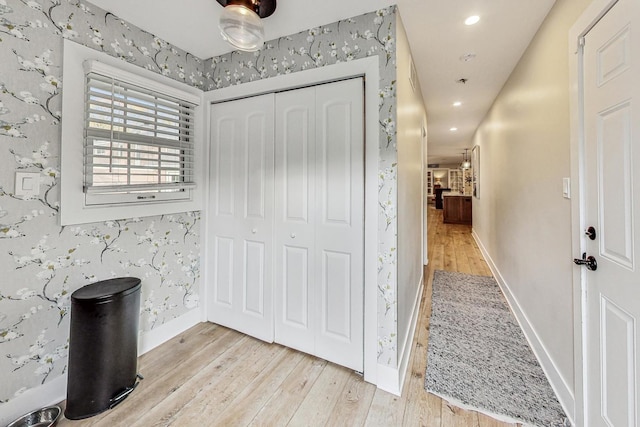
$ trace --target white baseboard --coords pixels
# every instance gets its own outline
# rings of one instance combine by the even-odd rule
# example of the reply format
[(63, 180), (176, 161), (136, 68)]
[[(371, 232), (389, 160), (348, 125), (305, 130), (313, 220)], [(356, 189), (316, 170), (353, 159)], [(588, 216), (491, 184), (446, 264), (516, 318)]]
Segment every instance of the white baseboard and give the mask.
[(380, 364), (378, 364), (377, 369), (377, 388), (400, 397), (402, 389), (400, 386), (399, 376), (399, 370), (396, 368)]
[(67, 375), (61, 375), (46, 383), (37, 387), (28, 390), (12, 399), (7, 403), (0, 405), (0, 425), (4, 426), (21, 416), (37, 409), (57, 404), (66, 398)]
[(150, 331), (140, 332), (138, 340), (138, 355), (142, 355), (181, 333), (194, 326), (202, 321), (202, 314), (200, 309), (196, 308)]
[(424, 276), (422, 274), (413, 306), (410, 322), (405, 339), (405, 344), (399, 353), (398, 364), (398, 368), (394, 368), (378, 364), (377, 370), (377, 387), (395, 395), (400, 396), (406, 379), (407, 372), (411, 358), (411, 350), (419, 317), (419, 312), (421, 299), (424, 287)]
[(398, 372), (400, 377), (399, 380), (399, 387), (400, 395), (403, 388), (411, 358), (411, 350), (415, 335), (415, 332), (419, 318), (420, 305), (424, 288), (424, 273), (420, 279), (411, 314), (409, 327), (404, 341), (405, 345), (399, 352), (398, 364), (399, 368)]
[[(4, 404), (0, 404), (0, 426), (6, 425), (15, 419), (36, 409), (57, 404), (66, 399), (67, 375), (63, 374), (41, 385), (28, 390)], [(181, 316), (166, 323), (150, 331), (140, 333), (138, 343), (138, 356), (147, 352), (202, 321), (200, 309), (194, 309)]]
[(507, 283), (495, 264), (474, 229), (472, 235), (483, 255), (487, 263), (503, 293), (534, 354), (546, 375), (548, 380), (565, 412), (572, 424), (575, 425), (575, 398), (570, 386), (566, 383), (549, 354), (545, 346), (537, 334), (533, 326), (515, 297), (511, 291)]

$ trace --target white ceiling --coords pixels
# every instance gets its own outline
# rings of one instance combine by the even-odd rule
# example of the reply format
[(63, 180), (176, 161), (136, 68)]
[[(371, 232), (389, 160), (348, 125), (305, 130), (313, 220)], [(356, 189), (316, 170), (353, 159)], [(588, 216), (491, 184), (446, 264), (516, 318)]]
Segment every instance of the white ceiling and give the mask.
[[(556, 0), (295, 0), (277, 0), (277, 9), (271, 17), (265, 19), (265, 33), (268, 40), (364, 13), (396, 3), (407, 32), (427, 111), (429, 163), (460, 163), (465, 148), (470, 148), (473, 134), (551, 7)], [(203, 59), (231, 51), (230, 47), (219, 36), (217, 24), (222, 7), (214, 0), (89, 0), (94, 4)], [(481, 15), (480, 23), (466, 27), (462, 21), (469, 15)], [(468, 62), (460, 60), (461, 55), (475, 53), (475, 59)], [(452, 105), (454, 101), (462, 101), (462, 106), (455, 109)], [(460, 78), (469, 79), (466, 84), (455, 83)], [(448, 131), (452, 127), (458, 127), (458, 132)]]

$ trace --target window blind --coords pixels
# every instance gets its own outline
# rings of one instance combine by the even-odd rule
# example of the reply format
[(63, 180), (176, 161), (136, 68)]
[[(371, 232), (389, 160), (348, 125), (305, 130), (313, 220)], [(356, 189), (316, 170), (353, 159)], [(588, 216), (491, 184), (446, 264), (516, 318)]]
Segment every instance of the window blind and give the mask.
[(196, 104), (107, 75), (90, 70), (86, 75), (85, 110), (84, 192), (98, 194), (144, 192), (173, 192), (195, 187), (194, 179), (194, 113)]

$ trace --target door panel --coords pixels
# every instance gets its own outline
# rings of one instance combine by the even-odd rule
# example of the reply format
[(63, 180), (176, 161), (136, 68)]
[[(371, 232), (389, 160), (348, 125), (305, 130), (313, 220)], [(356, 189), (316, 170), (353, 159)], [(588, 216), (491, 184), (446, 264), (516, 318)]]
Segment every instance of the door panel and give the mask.
[(637, 369), (639, 363), (637, 323), (640, 319), (640, 272), (636, 270), (637, 261), (635, 248), (640, 241), (638, 231), (640, 224), (640, 173), (640, 148), (640, 115), (636, 106), (640, 101), (640, 88), (635, 77), (640, 71), (640, 3), (636, 0), (620, 0), (585, 36), (584, 53), (584, 204), (584, 227), (595, 226), (597, 234), (595, 240), (584, 238), (583, 244), (588, 254), (596, 257), (599, 266), (596, 271), (582, 270), (586, 292), (586, 418), (588, 426), (638, 426), (638, 409), (640, 405), (637, 387), (640, 379)]
[(301, 304), (300, 301), (307, 301), (309, 292), (308, 261), (308, 252), (307, 248), (298, 248), (285, 245), (284, 250), (284, 280), (283, 284), (284, 304), (283, 322), (289, 326), (300, 328), (305, 330), (309, 328), (308, 304)]
[[(282, 123), (281, 131), (277, 136), (278, 140), (282, 145), (282, 153), (281, 164), (283, 168), (284, 191), (282, 195), (284, 199), (286, 221), (297, 221), (309, 224), (309, 175), (312, 158), (309, 154), (315, 144), (311, 132), (313, 126), (310, 122), (315, 119), (313, 106), (301, 104), (306, 100), (307, 102), (313, 95), (313, 89), (305, 89), (297, 105), (288, 107), (280, 112)], [(285, 95), (279, 94), (278, 99), (279, 105), (292, 97), (296, 97), (295, 93)]]
[(233, 119), (220, 119), (217, 123), (215, 138), (219, 142), (215, 147), (215, 163), (212, 164), (213, 168), (216, 202), (216, 215), (220, 216), (224, 215), (233, 216), (235, 212), (234, 181), (234, 162), (227, 159), (233, 159), (234, 153), (234, 148), (233, 143), (237, 137), (235, 135), (236, 127)]
[(602, 235), (601, 244), (601, 255), (628, 268), (633, 268), (633, 244), (632, 221), (631, 144), (632, 140), (631, 129), (631, 107), (630, 102), (626, 101), (600, 113), (598, 119), (598, 134), (597, 141), (600, 189), (599, 200)]
[(317, 198), (317, 212), (322, 213), (315, 230), (315, 264), (323, 268), (317, 288), (316, 301), (320, 303), (320, 323), (316, 343), (316, 355), (357, 371), (363, 370), (364, 233), (364, 179), (363, 84), (361, 79), (353, 79), (321, 86), (316, 93), (317, 111), (321, 114), (318, 118), (316, 153), (318, 173), (317, 192), (323, 196)]
[(321, 334), (329, 336), (333, 338), (348, 342), (351, 338), (351, 331), (349, 326), (351, 325), (351, 295), (350, 291), (351, 279), (351, 255), (348, 253), (342, 253), (330, 251), (323, 251), (322, 274), (321, 286), (322, 292), (322, 305), (323, 309), (322, 313)]
[(306, 352), (314, 354), (314, 341), (315, 319), (313, 307), (315, 299), (313, 295), (315, 270), (313, 261), (315, 212), (313, 208), (316, 193), (312, 181), (315, 174), (315, 88), (311, 87), (277, 94), (275, 104), (276, 164), (275, 187), (275, 250), (276, 261), (275, 284), (275, 342)]
[(597, 85), (601, 86), (625, 71), (630, 68), (630, 51), (631, 43), (629, 30), (629, 26), (624, 26), (620, 32), (614, 36), (599, 49), (597, 53)]
[[(600, 346), (602, 350), (601, 359), (602, 379), (603, 383), (602, 416), (612, 426), (634, 425), (628, 416), (635, 413), (633, 397), (635, 392), (634, 387), (636, 351), (636, 331), (634, 317), (605, 297), (601, 295), (601, 324), (603, 329)], [(620, 390), (626, 391), (627, 399), (614, 398)]]
[[(248, 135), (245, 141), (245, 165), (244, 170), (246, 175), (245, 179), (246, 185), (245, 200), (244, 204), (245, 208), (245, 218), (265, 219), (265, 193), (267, 190), (267, 183), (271, 180), (271, 176), (267, 177), (267, 172), (271, 173), (273, 167), (266, 167), (267, 155), (272, 155), (272, 137), (267, 135), (267, 123), (264, 123), (268, 116), (262, 113), (249, 115), (246, 120), (246, 127)], [(267, 118), (272, 119), (271, 114)], [(273, 126), (269, 124), (269, 129)], [(269, 158), (269, 163), (273, 162)]]
[(244, 313), (256, 315), (260, 318), (264, 317), (265, 258), (265, 248), (263, 242), (245, 241), (244, 268), (243, 283), (245, 299), (243, 309)]
[(276, 252), (276, 276), (276, 300), (276, 341), (359, 371), (363, 369), (363, 235), (364, 153), (362, 79), (347, 81), (276, 94), (276, 189), (275, 228)]
[(214, 275), (214, 300), (216, 304), (225, 306), (231, 308), (233, 297), (233, 273), (234, 269), (233, 262), (233, 256), (234, 251), (233, 246), (234, 242), (233, 237), (227, 237), (215, 236), (214, 241)]
[(318, 150), (318, 157), (321, 173), (321, 180), (320, 185), (322, 197), (322, 223), (332, 222), (349, 226), (351, 219), (351, 201), (352, 197), (351, 180), (351, 155), (352, 148), (350, 127), (353, 123), (351, 117), (351, 104), (340, 99), (336, 100), (329, 98), (322, 106), (322, 113), (320, 117), (322, 124), (319, 129)]
[(313, 320), (313, 312), (310, 313), (309, 296), (313, 285), (309, 262), (309, 248), (297, 247), (284, 244), (281, 274), (276, 273), (276, 277), (281, 277), (281, 281), (276, 282), (276, 288), (280, 290), (276, 295), (275, 308), (276, 312), (275, 325), (275, 341), (286, 346), (314, 355), (314, 341), (312, 325)]
[(211, 198), (209, 230), (215, 243), (213, 253), (215, 268), (212, 285), (214, 297), (208, 308), (208, 319), (215, 322), (267, 341), (273, 341), (272, 275), (273, 271), (272, 245), (273, 241), (273, 112), (274, 94), (255, 97), (212, 105), (211, 112)]

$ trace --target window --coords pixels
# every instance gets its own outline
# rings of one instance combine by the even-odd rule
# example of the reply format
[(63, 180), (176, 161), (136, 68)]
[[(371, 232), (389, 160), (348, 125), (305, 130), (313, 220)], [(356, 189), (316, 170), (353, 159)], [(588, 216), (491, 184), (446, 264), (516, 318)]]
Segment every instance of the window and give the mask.
[(61, 224), (65, 225), (113, 219), (182, 212), (201, 209), (202, 163), (203, 140), (201, 98), (202, 94), (200, 90), (77, 44), (65, 41), (64, 57), (61, 180)]
[(194, 152), (193, 130), (195, 104), (116, 79), (100, 62), (86, 61), (85, 66), (86, 77), (85, 94), (85, 114), (84, 189), (87, 205), (146, 201), (189, 199), (189, 190), (195, 187), (193, 176)]

